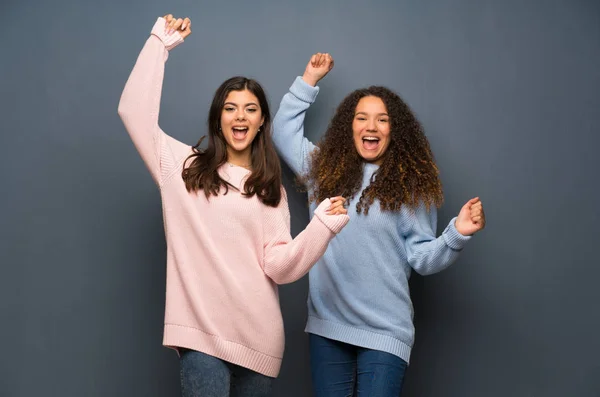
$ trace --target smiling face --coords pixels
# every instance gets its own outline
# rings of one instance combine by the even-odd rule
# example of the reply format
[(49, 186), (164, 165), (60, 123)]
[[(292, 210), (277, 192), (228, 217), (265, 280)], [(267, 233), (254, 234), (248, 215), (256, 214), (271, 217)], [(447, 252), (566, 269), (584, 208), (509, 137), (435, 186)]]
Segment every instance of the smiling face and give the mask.
[(387, 109), (382, 99), (374, 96), (364, 96), (357, 104), (352, 125), (354, 142), (356, 150), (365, 161), (373, 163), (377, 165), (381, 165), (383, 161), (383, 157), (390, 143), (390, 118), (387, 112)]
[(264, 121), (264, 117), (261, 110), (257, 97), (250, 90), (245, 89), (240, 91), (235, 90), (230, 92), (227, 96), (221, 112), (220, 124), (223, 136), (227, 144), (228, 161), (242, 162), (249, 165), (251, 150), (251, 145)]

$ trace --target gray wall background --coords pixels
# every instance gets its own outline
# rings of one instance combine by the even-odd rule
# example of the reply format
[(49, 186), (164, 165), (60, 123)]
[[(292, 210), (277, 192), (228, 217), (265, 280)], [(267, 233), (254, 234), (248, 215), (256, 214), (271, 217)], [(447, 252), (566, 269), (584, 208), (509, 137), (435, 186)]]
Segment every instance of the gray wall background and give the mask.
[[(0, 396), (175, 396), (179, 391), (177, 357), (161, 346), (165, 273), (165, 249), (158, 193), (115, 112), (121, 90), (156, 16), (168, 12), (193, 18), (193, 36), (173, 52), (167, 65), (161, 117), (162, 128), (181, 140), (193, 144), (204, 132), (205, 119), (212, 93), (223, 80), (237, 73), (255, 77), (266, 86), (275, 113), (280, 99), (315, 51), (331, 52), (337, 67), (321, 84), (322, 91), (307, 120), (308, 136), (317, 140), (340, 100), (353, 88), (382, 83), (397, 91), (409, 102), (425, 126), (442, 173), (447, 200), (439, 216), (440, 230), (472, 195), (483, 198), (489, 227), (474, 239), (455, 265), (438, 275), (411, 279), (416, 311), (417, 338), (403, 396), (479, 397), (600, 396), (599, 300), (600, 261), (597, 255), (600, 191), (598, 184), (600, 133), (600, 2), (589, 0), (428, 1), (340, 0), (194, 2), (190, 1), (3, 1), (0, 7), (1, 168), (0, 289)], [(310, 396), (307, 341), (303, 332), (307, 284), (306, 279), (280, 289), (287, 330), (287, 350), (275, 396)], [(290, 187), (293, 234), (297, 234), (308, 221), (303, 195), (292, 192), (289, 170), (285, 182)]]

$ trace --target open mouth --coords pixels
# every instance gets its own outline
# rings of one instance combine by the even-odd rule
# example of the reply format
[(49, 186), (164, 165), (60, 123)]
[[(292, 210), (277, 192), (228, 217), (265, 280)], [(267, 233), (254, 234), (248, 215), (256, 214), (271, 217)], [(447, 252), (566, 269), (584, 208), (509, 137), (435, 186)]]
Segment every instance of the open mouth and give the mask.
[(362, 140), (363, 148), (367, 150), (375, 150), (377, 149), (379, 145), (380, 139), (375, 137), (369, 136), (367, 136), (362, 138)]
[(234, 127), (232, 128), (233, 134), (233, 138), (237, 140), (244, 140), (248, 132), (248, 127)]

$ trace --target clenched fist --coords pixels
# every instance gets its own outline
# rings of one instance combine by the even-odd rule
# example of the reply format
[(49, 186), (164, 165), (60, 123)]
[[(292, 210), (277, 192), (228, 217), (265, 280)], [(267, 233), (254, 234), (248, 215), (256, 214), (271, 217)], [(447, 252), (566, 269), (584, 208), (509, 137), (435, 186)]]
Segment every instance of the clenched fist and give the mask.
[(191, 28), (191, 20), (188, 18), (175, 18), (172, 14), (168, 14), (163, 17), (165, 20), (165, 33), (170, 35), (177, 31), (181, 36), (184, 39), (192, 33)]
[(326, 213), (326, 214), (331, 215), (347, 215), (346, 203), (346, 199), (341, 196), (337, 196), (335, 197), (330, 198), (331, 205), (327, 208)]
[(302, 78), (306, 83), (312, 86), (316, 86), (319, 80), (320, 80), (327, 75), (334, 65), (334, 61), (332, 57), (327, 53), (315, 53), (311, 58), (309, 62), (306, 67), (304, 74)]
[(473, 198), (466, 203), (462, 208), (455, 222), (455, 227), (460, 234), (467, 236), (472, 235), (481, 230), (485, 227), (485, 215), (482, 204), (479, 198)]

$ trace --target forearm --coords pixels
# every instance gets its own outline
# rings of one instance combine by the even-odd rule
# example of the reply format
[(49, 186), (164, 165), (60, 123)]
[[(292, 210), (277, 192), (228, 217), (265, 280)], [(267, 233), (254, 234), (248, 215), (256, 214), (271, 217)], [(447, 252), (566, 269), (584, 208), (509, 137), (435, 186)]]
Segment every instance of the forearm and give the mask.
[(273, 141), (279, 154), (283, 159), (297, 175), (305, 173), (310, 154), (315, 147), (304, 135), (304, 123), (306, 111), (316, 99), (319, 89), (316, 87), (311, 87), (299, 77), (297, 77), (291, 87), (289, 92), (285, 94), (273, 122)]
[(422, 275), (428, 275), (436, 273), (445, 269), (455, 262), (465, 245), (469, 241), (470, 237), (461, 235), (454, 226), (455, 219), (452, 219), (442, 234), (438, 238), (428, 241), (424, 241), (413, 245), (412, 251), (409, 257), (409, 265), (418, 273)]
[(350, 218), (346, 215), (328, 215), (324, 212), (330, 204), (330, 200), (324, 200), (315, 211), (315, 215), (305, 229), (292, 240), (289, 236), (289, 230), (281, 230), (281, 236), (273, 241), (268, 247), (264, 261), (264, 272), (278, 284), (290, 283), (297, 280), (306, 274), (325, 252), (329, 243), (341, 230), (347, 223)]
[(160, 164), (161, 131), (158, 125), (158, 120), (165, 63), (168, 57), (168, 49), (180, 43), (182, 39), (178, 34), (169, 36), (162, 34), (160, 18), (154, 26), (151, 36), (147, 40), (139, 55), (122, 93), (118, 108), (118, 112), (135, 146), (154, 176), (158, 175)]

